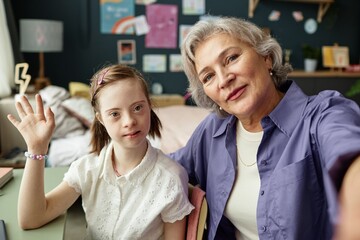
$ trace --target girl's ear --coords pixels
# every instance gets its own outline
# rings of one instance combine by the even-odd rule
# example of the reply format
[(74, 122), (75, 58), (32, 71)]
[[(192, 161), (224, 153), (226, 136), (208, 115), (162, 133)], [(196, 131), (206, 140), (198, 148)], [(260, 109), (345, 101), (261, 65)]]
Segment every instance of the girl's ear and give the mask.
[(100, 113), (96, 112), (95, 116), (98, 121), (103, 125), (104, 125), (102, 120), (101, 115)]

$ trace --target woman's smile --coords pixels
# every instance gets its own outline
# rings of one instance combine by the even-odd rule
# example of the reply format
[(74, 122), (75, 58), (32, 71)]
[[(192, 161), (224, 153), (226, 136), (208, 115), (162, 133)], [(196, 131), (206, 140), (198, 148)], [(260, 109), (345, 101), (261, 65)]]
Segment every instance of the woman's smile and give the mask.
[(246, 89), (245, 87), (247, 86), (243, 86), (238, 88), (237, 88), (230, 93), (227, 98), (226, 101), (233, 101), (237, 99), (241, 96), (242, 96), (242, 95)]

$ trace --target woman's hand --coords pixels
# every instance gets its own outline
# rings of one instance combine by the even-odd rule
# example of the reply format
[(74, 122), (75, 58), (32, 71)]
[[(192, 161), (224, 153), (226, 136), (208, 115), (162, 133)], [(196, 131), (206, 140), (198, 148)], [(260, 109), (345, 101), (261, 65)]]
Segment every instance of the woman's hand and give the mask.
[(41, 96), (37, 93), (35, 97), (36, 103), (36, 113), (33, 109), (27, 98), (25, 96), (21, 96), (20, 101), (16, 102), (16, 109), (21, 121), (18, 121), (13, 115), (9, 114), (8, 117), (9, 121), (16, 127), (24, 139), (27, 145), (29, 153), (40, 154), (44, 154), (47, 152), (51, 137), (55, 128), (55, 124), (54, 115), (50, 108), (47, 108), (45, 112)]

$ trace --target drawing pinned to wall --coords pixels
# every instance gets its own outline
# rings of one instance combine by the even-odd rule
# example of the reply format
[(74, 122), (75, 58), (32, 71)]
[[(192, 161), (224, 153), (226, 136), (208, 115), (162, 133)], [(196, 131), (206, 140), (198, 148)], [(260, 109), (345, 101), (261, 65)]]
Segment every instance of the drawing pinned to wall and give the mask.
[(118, 62), (122, 64), (136, 64), (136, 44), (135, 40), (120, 40), (117, 42), (118, 52)]
[(139, 15), (141, 16), (137, 16), (135, 20), (135, 25), (136, 35), (142, 35), (147, 34), (150, 30), (150, 28), (144, 15)]
[(183, 8), (182, 9), (184, 15), (201, 15), (205, 13), (205, 0), (183, 0), (182, 3)]
[(100, 14), (101, 24), (100, 22), (101, 33), (120, 34), (134, 34), (134, 25), (135, 21), (134, 12), (134, 0), (100, 0)]
[(183, 71), (181, 55), (179, 54), (170, 54), (169, 57), (169, 62), (170, 60), (169, 64), (170, 64), (169, 68), (170, 72), (181, 72)]
[(181, 45), (183, 40), (186, 36), (190, 29), (193, 25), (180, 25), (179, 28), (179, 48)]
[(143, 55), (143, 72), (166, 72), (166, 55), (160, 54), (147, 54)]
[(162, 4), (152, 4), (147, 6), (146, 7), (146, 16), (150, 29), (149, 33), (145, 36), (145, 46), (148, 48), (177, 48), (177, 38), (178, 16), (178, 5)]

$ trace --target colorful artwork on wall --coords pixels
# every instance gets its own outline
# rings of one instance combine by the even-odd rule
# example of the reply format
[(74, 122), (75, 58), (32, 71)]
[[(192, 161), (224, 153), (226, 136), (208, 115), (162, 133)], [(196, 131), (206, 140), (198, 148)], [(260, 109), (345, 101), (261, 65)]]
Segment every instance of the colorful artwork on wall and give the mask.
[(150, 30), (146, 36), (145, 41), (145, 46), (148, 48), (177, 48), (177, 39), (178, 17), (178, 5), (162, 4), (152, 4), (147, 6), (146, 7), (146, 16), (148, 23), (150, 27)]
[(134, 0), (100, 0), (100, 23), (101, 33), (116, 34), (134, 34), (134, 19), (135, 21), (134, 12)]
[(118, 62), (122, 64), (136, 64), (136, 44), (135, 40), (119, 40), (117, 44), (118, 46)]
[(205, 14), (205, 0), (183, 0), (182, 3), (183, 8), (182, 9), (184, 15), (200, 15)]
[(147, 54), (143, 55), (143, 72), (166, 72), (166, 55), (164, 54)]
[(183, 71), (181, 55), (179, 54), (170, 54), (169, 57), (169, 68), (170, 72), (181, 72)]
[(179, 48), (181, 45), (183, 40), (186, 36), (190, 29), (193, 25), (180, 25), (179, 28)]

